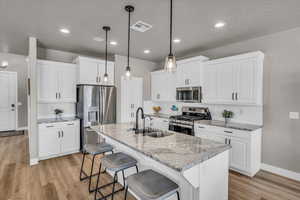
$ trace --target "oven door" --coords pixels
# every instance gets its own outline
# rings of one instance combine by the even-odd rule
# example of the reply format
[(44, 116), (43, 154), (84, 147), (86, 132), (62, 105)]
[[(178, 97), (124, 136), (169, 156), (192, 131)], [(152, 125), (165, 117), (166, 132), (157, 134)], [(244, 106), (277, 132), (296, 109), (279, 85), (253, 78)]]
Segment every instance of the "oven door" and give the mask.
[(192, 127), (188, 126), (184, 126), (172, 123), (170, 123), (169, 126), (169, 130), (172, 131), (188, 135), (194, 136), (194, 132)]

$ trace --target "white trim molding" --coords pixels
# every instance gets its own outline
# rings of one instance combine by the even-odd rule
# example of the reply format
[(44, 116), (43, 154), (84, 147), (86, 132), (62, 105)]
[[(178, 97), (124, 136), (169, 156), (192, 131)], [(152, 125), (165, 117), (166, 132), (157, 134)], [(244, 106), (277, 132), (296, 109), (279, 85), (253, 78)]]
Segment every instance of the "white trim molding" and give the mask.
[(19, 127), (15, 130), (19, 131), (23, 131), (28, 130), (28, 127)]
[(295, 172), (288, 170), (277, 167), (263, 163), (261, 165), (261, 169), (275, 174), (278, 175), (291, 179), (298, 181), (300, 181), (300, 173)]
[(30, 166), (37, 165), (39, 163), (39, 159), (37, 158), (32, 158), (34, 159), (30, 159)]

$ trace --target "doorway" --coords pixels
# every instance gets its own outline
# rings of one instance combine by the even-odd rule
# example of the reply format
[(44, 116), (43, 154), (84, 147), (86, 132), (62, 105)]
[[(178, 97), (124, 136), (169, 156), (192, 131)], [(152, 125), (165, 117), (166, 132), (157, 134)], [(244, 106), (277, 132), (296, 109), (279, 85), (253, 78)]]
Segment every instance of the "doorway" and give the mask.
[(4, 71), (0, 71), (0, 131), (13, 131), (17, 129), (18, 117), (17, 119), (18, 114), (17, 103), (17, 73), (15, 72)]

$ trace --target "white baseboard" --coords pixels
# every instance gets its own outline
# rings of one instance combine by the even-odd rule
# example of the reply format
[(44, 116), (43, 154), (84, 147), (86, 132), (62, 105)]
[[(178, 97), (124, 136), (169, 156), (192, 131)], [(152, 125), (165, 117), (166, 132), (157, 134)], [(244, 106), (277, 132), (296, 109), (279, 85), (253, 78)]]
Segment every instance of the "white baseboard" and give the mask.
[(28, 127), (19, 127), (15, 130), (19, 131), (28, 130)]
[(261, 169), (275, 174), (278, 175), (291, 179), (298, 181), (300, 181), (300, 173), (295, 172), (288, 170), (277, 167), (270, 165), (262, 163), (261, 165)]
[(30, 159), (30, 166), (37, 165), (39, 163), (39, 159), (37, 158), (32, 158), (34, 159)]

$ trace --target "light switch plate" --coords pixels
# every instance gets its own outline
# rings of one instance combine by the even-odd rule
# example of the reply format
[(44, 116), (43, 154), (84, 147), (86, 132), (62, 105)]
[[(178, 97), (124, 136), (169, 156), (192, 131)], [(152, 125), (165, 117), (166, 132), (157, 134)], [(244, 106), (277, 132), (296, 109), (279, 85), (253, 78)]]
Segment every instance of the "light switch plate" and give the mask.
[(292, 119), (299, 119), (299, 112), (289, 112), (289, 118)]

